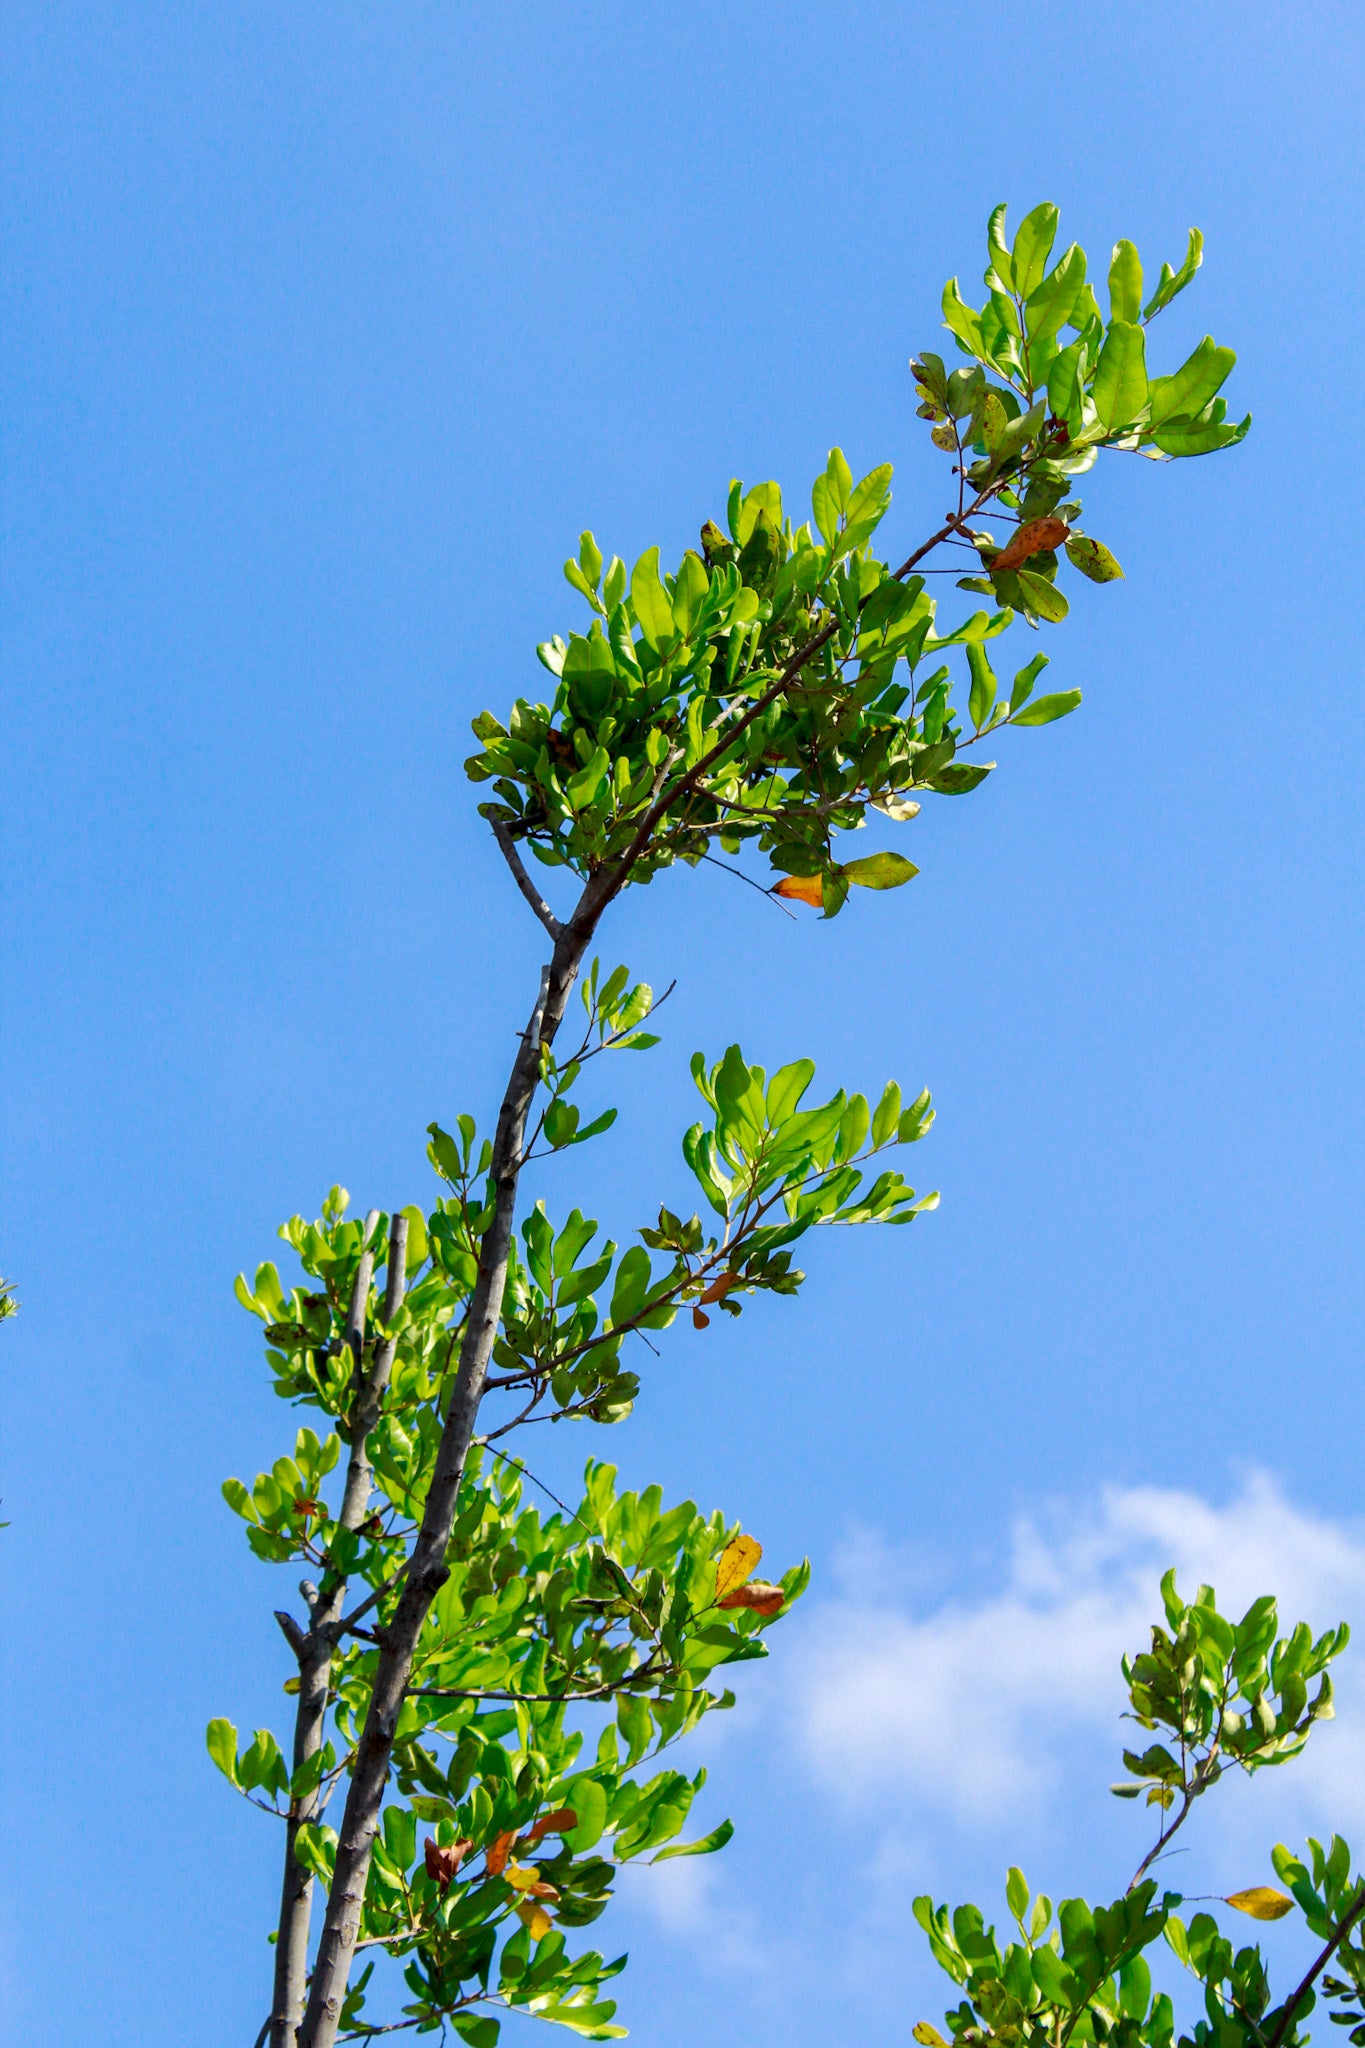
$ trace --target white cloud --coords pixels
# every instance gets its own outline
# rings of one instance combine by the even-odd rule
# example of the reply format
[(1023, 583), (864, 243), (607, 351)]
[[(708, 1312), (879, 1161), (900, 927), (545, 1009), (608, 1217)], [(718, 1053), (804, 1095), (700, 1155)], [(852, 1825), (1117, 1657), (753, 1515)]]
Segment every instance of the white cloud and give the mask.
[[(1093, 1506), (1020, 1523), (998, 1587), (978, 1600), (957, 1599), (926, 1612), (922, 1581), (863, 1537), (844, 1566), (845, 1595), (806, 1616), (786, 1660), (793, 1737), (808, 1770), (845, 1807), (923, 1826), (945, 1821), (985, 1825), (1046, 1808), (1081, 1752), (1110, 1777), (1120, 1775), (1121, 1652), (1140, 1648), (1160, 1610), (1158, 1578), (1173, 1563), (1186, 1596), (1201, 1580), (1214, 1583), (1225, 1611), (1239, 1613), (1262, 1591), (1276, 1592), (1283, 1624), (1306, 1618), (1317, 1630), (1343, 1618), (1365, 1621), (1365, 1529), (1323, 1520), (1293, 1507), (1269, 1478), (1254, 1475), (1226, 1506), (1157, 1488), (1106, 1489)], [(1259, 1779), (1291, 1779), (1294, 1818), (1348, 1824), (1365, 1815), (1365, 1687), (1350, 1671), (1347, 1652), (1339, 1689), (1344, 1725), (1318, 1732), (1303, 1762)], [(1260, 1796), (1260, 1820), (1290, 1816), (1278, 1783), (1269, 1804)]]

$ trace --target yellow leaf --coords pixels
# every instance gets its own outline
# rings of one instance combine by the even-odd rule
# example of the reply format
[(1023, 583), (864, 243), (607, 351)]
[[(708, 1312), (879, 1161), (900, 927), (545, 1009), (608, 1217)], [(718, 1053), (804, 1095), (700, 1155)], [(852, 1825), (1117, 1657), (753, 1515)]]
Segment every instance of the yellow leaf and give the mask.
[(538, 1942), (551, 1930), (553, 1923), (549, 1914), (542, 1906), (524, 1898), (517, 1906), (517, 1913), (530, 1932), (532, 1939)]
[(921, 2020), (913, 2026), (912, 2032), (915, 2040), (921, 2044), (921, 2048), (948, 2048), (942, 2036), (932, 2024)]
[(753, 1537), (741, 1534), (725, 1547), (719, 1560), (717, 1573), (716, 1598), (718, 1602), (749, 1578), (762, 1557), (762, 1547)]
[(541, 1882), (539, 1869), (534, 1866), (522, 1866), (509, 1861), (503, 1873), (506, 1882), (522, 1893), (532, 1893)]
[(1290, 1897), (1271, 1887), (1260, 1886), (1241, 1891), (1227, 1897), (1225, 1903), (1253, 1918), (1265, 1921), (1278, 1920), (1292, 1911), (1294, 1902)]

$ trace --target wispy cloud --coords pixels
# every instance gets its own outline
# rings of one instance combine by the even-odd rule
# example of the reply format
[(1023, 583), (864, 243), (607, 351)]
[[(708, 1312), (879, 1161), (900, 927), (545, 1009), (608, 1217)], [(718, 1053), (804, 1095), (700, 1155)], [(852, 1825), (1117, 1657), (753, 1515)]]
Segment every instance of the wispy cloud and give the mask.
[[(807, 1615), (788, 1661), (793, 1739), (808, 1771), (841, 1802), (916, 1819), (986, 1824), (1047, 1805), (1080, 1744), (1107, 1737), (1118, 1776), (1119, 1655), (1142, 1646), (1151, 1620), (1159, 1617), (1158, 1578), (1173, 1563), (1187, 1594), (1200, 1580), (1214, 1583), (1225, 1609), (1240, 1613), (1260, 1592), (1275, 1591), (1285, 1623), (1304, 1617), (1318, 1629), (1341, 1618), (1365, 1619), (1365, 1529), (1327, 1521), (1293, 1506), (1269, 1479), (1254, 1475), (1227, 1505), (1157, 1488), (1107, 1489), (1094, 1502), (1021, 1522), (995, 1588), (932, 1607), (911, 1575), (864, 1537), (846, 1562), (844, 1595)], [(1347, 1820), (1365, 1812), (1365, 1727), (1347, 1724), (1293, 1770), (1297, 1792), (1316, 1808), (1329, 1797)], [(1346, 1670), (1341, 1694), (1365, 1723), (1365, 1688)]]

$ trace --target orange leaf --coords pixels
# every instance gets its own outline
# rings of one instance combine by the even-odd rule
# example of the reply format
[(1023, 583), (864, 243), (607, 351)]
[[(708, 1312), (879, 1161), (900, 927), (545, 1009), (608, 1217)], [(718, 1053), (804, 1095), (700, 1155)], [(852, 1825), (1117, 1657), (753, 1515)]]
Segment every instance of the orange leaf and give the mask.
[(538, 1942), (551, 1930), (553, 1923), (550, 1916), (543, 1907), (528, 1899), (519, 1902), (516, 1910), (519, 1916), (527, 1927), (533, 1940)]
[(728, 1596), (751, 1576), (762, 1556), (762, 1546), (754, 1537), (741, 1534), (725, 1546), (718, 1562), (716, 1588), (717, 1604), (724, 1605)]
[(1067, 540), (1070, 530), (1066, 522), (1059, 517), (1051, 516), (1030, 521), (1021, 526), (1008, 544), (989, 565), (991, 571), (1016, 569), (1037, 553), (1055, 549)]
[(702, 1330), (708, 1328), (710, 1324), (710, 1318), (704, 1314), (700, 1307), (694, 1306), (692, 1310), (692, 1322), (695, 1329)]
[(574, 1830), (578, 1824), (578, 1816), (572, 1808), (563, 1808), (540, 1817), (526, 1833), (525, 1841), (528, 1846), (533, 1846), (547, 1833), (565, 1834)]
[(816, 908), (823, 908), (823, 888), (821, 876), (817, 875), (808, 877), (788, 876), (775, 885), (771, 892), (779, 898), (802, 901)]
[(720, 1301), (731, 1288), (740, 1284), (740, 1276), (732, 1272), (725, 1272), (710, 1283), (699, 1298), (700, 1304), (705, 1305)]
[(769, 1582), (755, 1580), (735, 1587), (718, 1600), (717, 1605), (723, 1609), (746, 1608), (768, 1617), (775, 1615), (784, 1604), (785, 1596), (782, 1588)]
[(490, 1875), (501, 1875), (506, 1867), (511, 1848), (515, 1839), (515, 1832), (510, 1830), (498, 1835), (485, 1851), (486, 1866)]

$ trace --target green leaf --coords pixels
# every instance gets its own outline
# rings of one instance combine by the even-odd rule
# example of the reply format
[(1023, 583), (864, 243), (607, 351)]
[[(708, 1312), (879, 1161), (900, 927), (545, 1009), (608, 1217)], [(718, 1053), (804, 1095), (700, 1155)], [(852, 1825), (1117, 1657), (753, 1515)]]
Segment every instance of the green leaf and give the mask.
[(1009, 705), (1009, 716), (1013, 719), (1018, 710), (1029, 698), (1039, 675), (1049, 662), (1049, 657), (1040, 653), (1018, 672), (1014, 680)]
[(603, 558), (591, 531), (584, 531), (580, 536), (579, 564), (592, 589), (596, 590), (601, 576)]
[(1082, 368), (1086, 341), (1078, 337), (1054, 357), (1048, 371), (1047, 386), (1049, 407), (1056, 417), (1074, 424), (1079, 424), (1083, 408)]
[(1211, 336), (1205, 336), (1180, 369), (1172, 375), (1154, 380), (1150, 388), (1150, 417), (1154, 427), (1177, 417), (1185, 418), (1197, 416), (1218, 393), (1237, 361), (1233, 349), (1217, 345)]
[(1043, 279), (1028, 298), (1025, 310), (1025, 321), (1031, 347), (1054, 340), (1062, 327), (1072, 318), (1086, 280), (1086, 258), (1079, 246), (1072, 244), (1049, 276)]
[(839, 516), (827, 475), (823, 472), (815, 479), (812, 489), (812, 507), (817, 529), (828, 546), (833, 546), (838, 530)]
[(605, 748), (598, 746), (585, 766), (570, 778), (566, 786), (566, 794), (571, 807), (576, 811), (588, 808), (593, 802), (611, 770), (611, 759)]
[(1092, 581), (1101, 584), (1123, 578), (1123, 572), (1115, 557), (1102, 543), (1088, 537), (1074, 534), (1065, 542), (1065, 551), (1073, 566)]
[(709, 1854), (719, 1850), (728, 1844), (734, 1833), (733, 1823), (727, 1819), (721, 1823), (707, 1835), (693, 1842), (673, 1845), (661, 1850), (650, 1859), (652, 1864), (678, 1857)]
[(1163, 263), (1156, 291), (1142, 312), (1144, 320), (1149, 321), (1169, 304), (1173, 298), (1189, 284), (1202, 263), (1203, 237), (1200, 229), (1192, 228), (1189, 232), (1187, 253), (1179, 271), (1173, 271), (1169, 263)]
[(1143, 276), (1141, 263), (1137, 249), (1131, 241), (1121, 240), (1115, 244), (1112, 254), (1108, 280), (1112, 320), (1135, 324), (1141, 318)]
[(666, 651), (672, 646), (675, 636), (672, 604), (662, 583), (659, 571), (659, 547), (653, 546), (639, 558), (631, 575), (630, 593), (637, 620), (648, 643), (656, 651)]
[(709, 588), (708, 573), (704, 564), (695, 551), (690, 549), (684, 553), (676, 575), (672, 608), (672, 617), (680, 635), (688, 637), (696, 623)]
[(852, 491), (847, 506), (845, 542), (849, 545), (857, 545), (871, 533), (884, 515), (890, 502), (890, 486), (894, 467), (888, 463), (879, 466), (862, 479)]
[(969, 355), (980, 356), (984, 353), (980, 316), (967, 306), (962, 299), (956, 277), (945, 285), (942, 300), (944, 323), (953, 334), (960, 348)]
[(1012, 717), (1013, 725), (1024, 727), (1037, 727), (1053, 722), (1074, 710), (1082, 702), (1082, 694), (1079, 688), (1034, 699)]
[(969, 793), (981, 784), (996, 766), (996, 762), (982, 763), (951, 762), (930, 778), (929, 786), (939, 794), (956, 795)]
[(1022, 1871), (1015, 1867), (1010, 1867), (1007, 1874), (1006, 1897), (1011, 1913), (1022, 1924), (1030, 1902), (1030, 1890)]
[(479, 2015), (467, 2010), (452, 2012), (449, 2016), (452, 2027), (469, 2048), (496, 2048), (501, 2024), (497, 2018), (487, 2015)]
[(235, 1786), (239, 1783), (237, 1768), (237, 1730), (229, 1720), (220, 1717), (210, 1721), (206, 1733), (206, 1741), (209, 1754), (217, 1766)]
[(1173, 457), (1190, 457), (1237, 445), (1247, 435), (1251, 424), (1251, 415), (1247, 415), (1240, 423), (1234, 424), (1218, 421), (1204, 423), (1177, 418), (1166, 422), (1157, 429), (1154, 437), (1157, 448)]
[(894, 852), (887, 851), (859, 859), (844, 865), (841, 871), (848, 882), (871, 889), (886, 890), (900, 887), (919, 873), (918, 868), (904, 857)]
[(975, 729), (979, 731), (990, 714), (995, 702), (998, 683), (980, 642), (968, 642), (967, 657), (972, 679), (969, 700), (969, 712)]
[(571, 1789), (571, 1805), (577, 1816), (577, 1827), (564, 1839), (575, 1854), (580, 1854), (595, 1846), (605, 1830), (608, 1812), (607, 1794), (597, 1779), (587, 1778), (575, 1782)]
[(1058, 206), (1048, 201), (1033, 208), (1025, 217), (1015, 235), (1012, 252), (1013, 288), (1019, 297), (1027, 298), (1043, 280), (1048, 258), (1054, 242), (1059, 218)]
[(250, 1492), (242, 1482), (235, 1478), (229, 1478), (222, 1483), (221, 1491), (226, 1502), (239, 1516), (250, 1522), (259, 1522), (260, 1517)]
[(1060, 623), (1068, 614), (1069, 606), (1065, 596), (1043, 575), (1027, 568), (1021, 568), (1016, 574), (1027, 608), (1040, 618), (1050, 623)]
[(873, 1115), (871, 1128), (874, 1147), (880, 1147), (890, 1142), (896, 1135), (901, 1113), (901, 1091), (897, 1082), (891, 1081), (887, 1085)]
[(991, 265), (1000, 281), (1001, 286), (1007, 291), (1014, 290), (1014, 270), (1012, 258), (1004, 237), (1007, 206), (1002, 203), (994, 208), (989, 216), (987, 232), (988, 251)]
[(816, 1071), (814, 1061), (802, 1059), (784, 1066), (772, 1076), (766, 1091), (766, 1115), (771, 1126), (778, 1127), (794, 1114)]
[(1110, 323), (1096, 369), (1091, 394), (1100, 422), (1109, 431), (1133, 423), (1147, 401), (1148, 389), (1145, 362), (1145, 335), (1140, 325), (1116, 319)]

